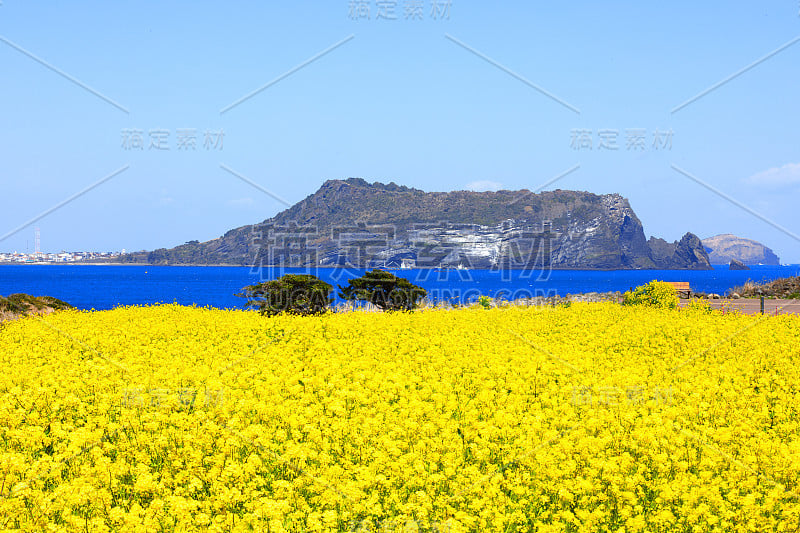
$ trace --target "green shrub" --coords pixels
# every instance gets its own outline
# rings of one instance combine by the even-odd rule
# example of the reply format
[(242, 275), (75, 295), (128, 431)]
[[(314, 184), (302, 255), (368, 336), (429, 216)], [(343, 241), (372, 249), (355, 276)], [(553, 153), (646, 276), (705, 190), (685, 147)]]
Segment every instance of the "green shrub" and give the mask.
[(351, 279), (345, 287), (339, 286), (340, 292), (340, 298), (353, 301), (366, 301), (378, 307), (384, 311), (409, 311), (417, 308), (420, 301), (427, 295), (427, 291), (418, 286), (414, 285), (406, 279), (398, 277), (391, 273), (377, 269), (370, 272), (366, 272), (362, 277)]
[(18, 314), (25, 314), (31, 311), (40, 311), (48, 307), (54, 310), (72, 309), (74, 307), (69, 304), (53, 297), (47, 296), (36, 297), (27, 294), (15, 293), (6, 297), (0, 296), (0, 312), (8, 312)]
[(650, 307), (675, 309), (678, 305), (678, 299), (674, 287), (668, 283), (655, 280), (650, 282), (624, 294), (623, 305), (640, 305)]
[(299, 275), (287, 274), (277, 279), (245, 287), (241, 293), (235, 296), (248, 298), (247, 306), (259, 309), (262, 315), (272, 316), (282, 313), (307, 316), (320, 314), (324, 313), (331, 302), (331, 294), (333, 287), (315, 276), (305, 274)]
[(491, 298), (487, 296), (480, 296), (478, 300), (478, 304), (484, 309), (488, 310), (491, 306)]
[(712, 314), (712, 308), (708, 301), (698, 298), (692, 298), (689, 302), (687, 309), (694, 311), (700, 312), (706, 314)]

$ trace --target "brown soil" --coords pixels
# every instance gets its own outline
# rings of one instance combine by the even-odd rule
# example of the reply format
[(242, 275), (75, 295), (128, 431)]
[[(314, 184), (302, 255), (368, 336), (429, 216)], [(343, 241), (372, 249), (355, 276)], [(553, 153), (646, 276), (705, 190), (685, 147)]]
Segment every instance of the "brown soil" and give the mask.
[[(23, 316), (22, 314), (7, 312), (0, 312), (0, 323), (7, 321), (14, 320)], [(28, 315), (34, 315), (32, 314), (41, 315), (48, 315), (54, 312), (56, 310), (49, 307), (45, 307), (47, 308), (39, 309), (25, 314)]]

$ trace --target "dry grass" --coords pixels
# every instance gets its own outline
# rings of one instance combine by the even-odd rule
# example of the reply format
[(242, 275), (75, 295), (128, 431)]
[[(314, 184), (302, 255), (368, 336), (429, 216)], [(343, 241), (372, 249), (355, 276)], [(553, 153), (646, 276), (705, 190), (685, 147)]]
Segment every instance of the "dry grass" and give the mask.
[(743, 285), (735, 287), (729, 292), (736, 293), (743, 297), (758, 297), (762, 295), (773, 298), (794, 299), (800, 298), (800, 276), (793, 276), (795, 277), (782, 278), (766, 283), (757, 283), (750, 280), (746, 281)]
[(0, 322), (14, 319), (31, 314), (49, 314), (55, 311), (74, 308), (70, 304), (49, 296), (38, 297), (20, 293), (12, 294), (7, 297), (0, 296)]

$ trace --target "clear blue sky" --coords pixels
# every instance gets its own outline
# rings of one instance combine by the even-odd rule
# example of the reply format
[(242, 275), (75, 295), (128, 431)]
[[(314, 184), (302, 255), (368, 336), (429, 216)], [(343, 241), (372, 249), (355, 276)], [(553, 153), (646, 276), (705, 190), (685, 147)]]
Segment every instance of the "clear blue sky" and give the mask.
[[(800, 41), (789, 46), (680, 109), (680, 105), (800, 36), (798, 1), (736, 2), (581, 2), (563, 6), (553, 2), (450, 2), (449, 17), (432, 13), (432, 0), (422, 2), (421, 19), (405, 19), (409, 1), (384, 2), (396, 19), (377, 18), (381, 1), (368, 1), (369, 17), (355, 20), (350, 0), (318, 2), (171, 2), (169, 6), (139, 1), (61, 3), (2, 0), (0, 7), (0, 111), (0, 177), (2, 181), (1, 236), (129, 164), (124, 171), (1, 242), (1, 251), (33, 249), (34, 225), (41, 228), (43, 251), (149, 249), (214, 238), (232, 228), (267, 219), (286, 206), (222, 168), (221, 164), (292, 204), (313, 193), (325, 179), (356, 177), (438, 191), (477, 188), (534, 189), (575, 166), (581, 167), (547, 187), (623, 194), (643, 221), (646, 234), (674, 240), (691, 230), (702, 238), (724, 232), (758, 240), (773, 248), (784, 262), (800, 263), (800, 228), (798, 205), (800, 186)], [(233, 108), (220, 111), (352, 35), (348, 41)], [(125, 129), (142, 130), (143, 150), (123, 147)], [(179, 150), (179, 129), (194, 128), (196, 149)], [(151, 148), (151, 130), (165, 130), (164, 150)], [(653, 146), (655, 131), (672, 133), (671, 146)], [(634, 128), (645, 132), (645, 145), (629, 150)], [(222, 136), (222, 146), (206, 144), (206, 130)], [(604, 134), (618, 149), (600, 148)]]

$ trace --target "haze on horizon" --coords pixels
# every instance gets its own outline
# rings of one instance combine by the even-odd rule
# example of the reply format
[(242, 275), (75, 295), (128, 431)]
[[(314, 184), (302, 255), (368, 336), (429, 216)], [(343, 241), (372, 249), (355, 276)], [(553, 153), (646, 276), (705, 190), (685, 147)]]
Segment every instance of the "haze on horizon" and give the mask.
[(608, 2), (569, 7), (508, 1), (500, 5), (453, 0), (296, 2), (271, 4), (194, 2), (190, 7), (125, 1), (54, 5), (5, 0), (0, 3), (0, 91), (3, 198), (0, 216), (0, 251), (25, 250), (36, 226), (41, 227), (42, 251), (152, 249), (218, 237), (229, 229), (265, 220), (316, 191), (326, 179), (360, 178), (428, 190), (565, 189), (624, 195), (642, 221), (646, 234), (676, 240), (688, 230), (703, 238), (727, 232), (760, 242), (774, 250), (783, 263), (800, 263), (800, 228), (795, 207), (800, 189), (800, 99), (796, 98), (800, 77), (800, 6), (794, 1), (643, 5)]

